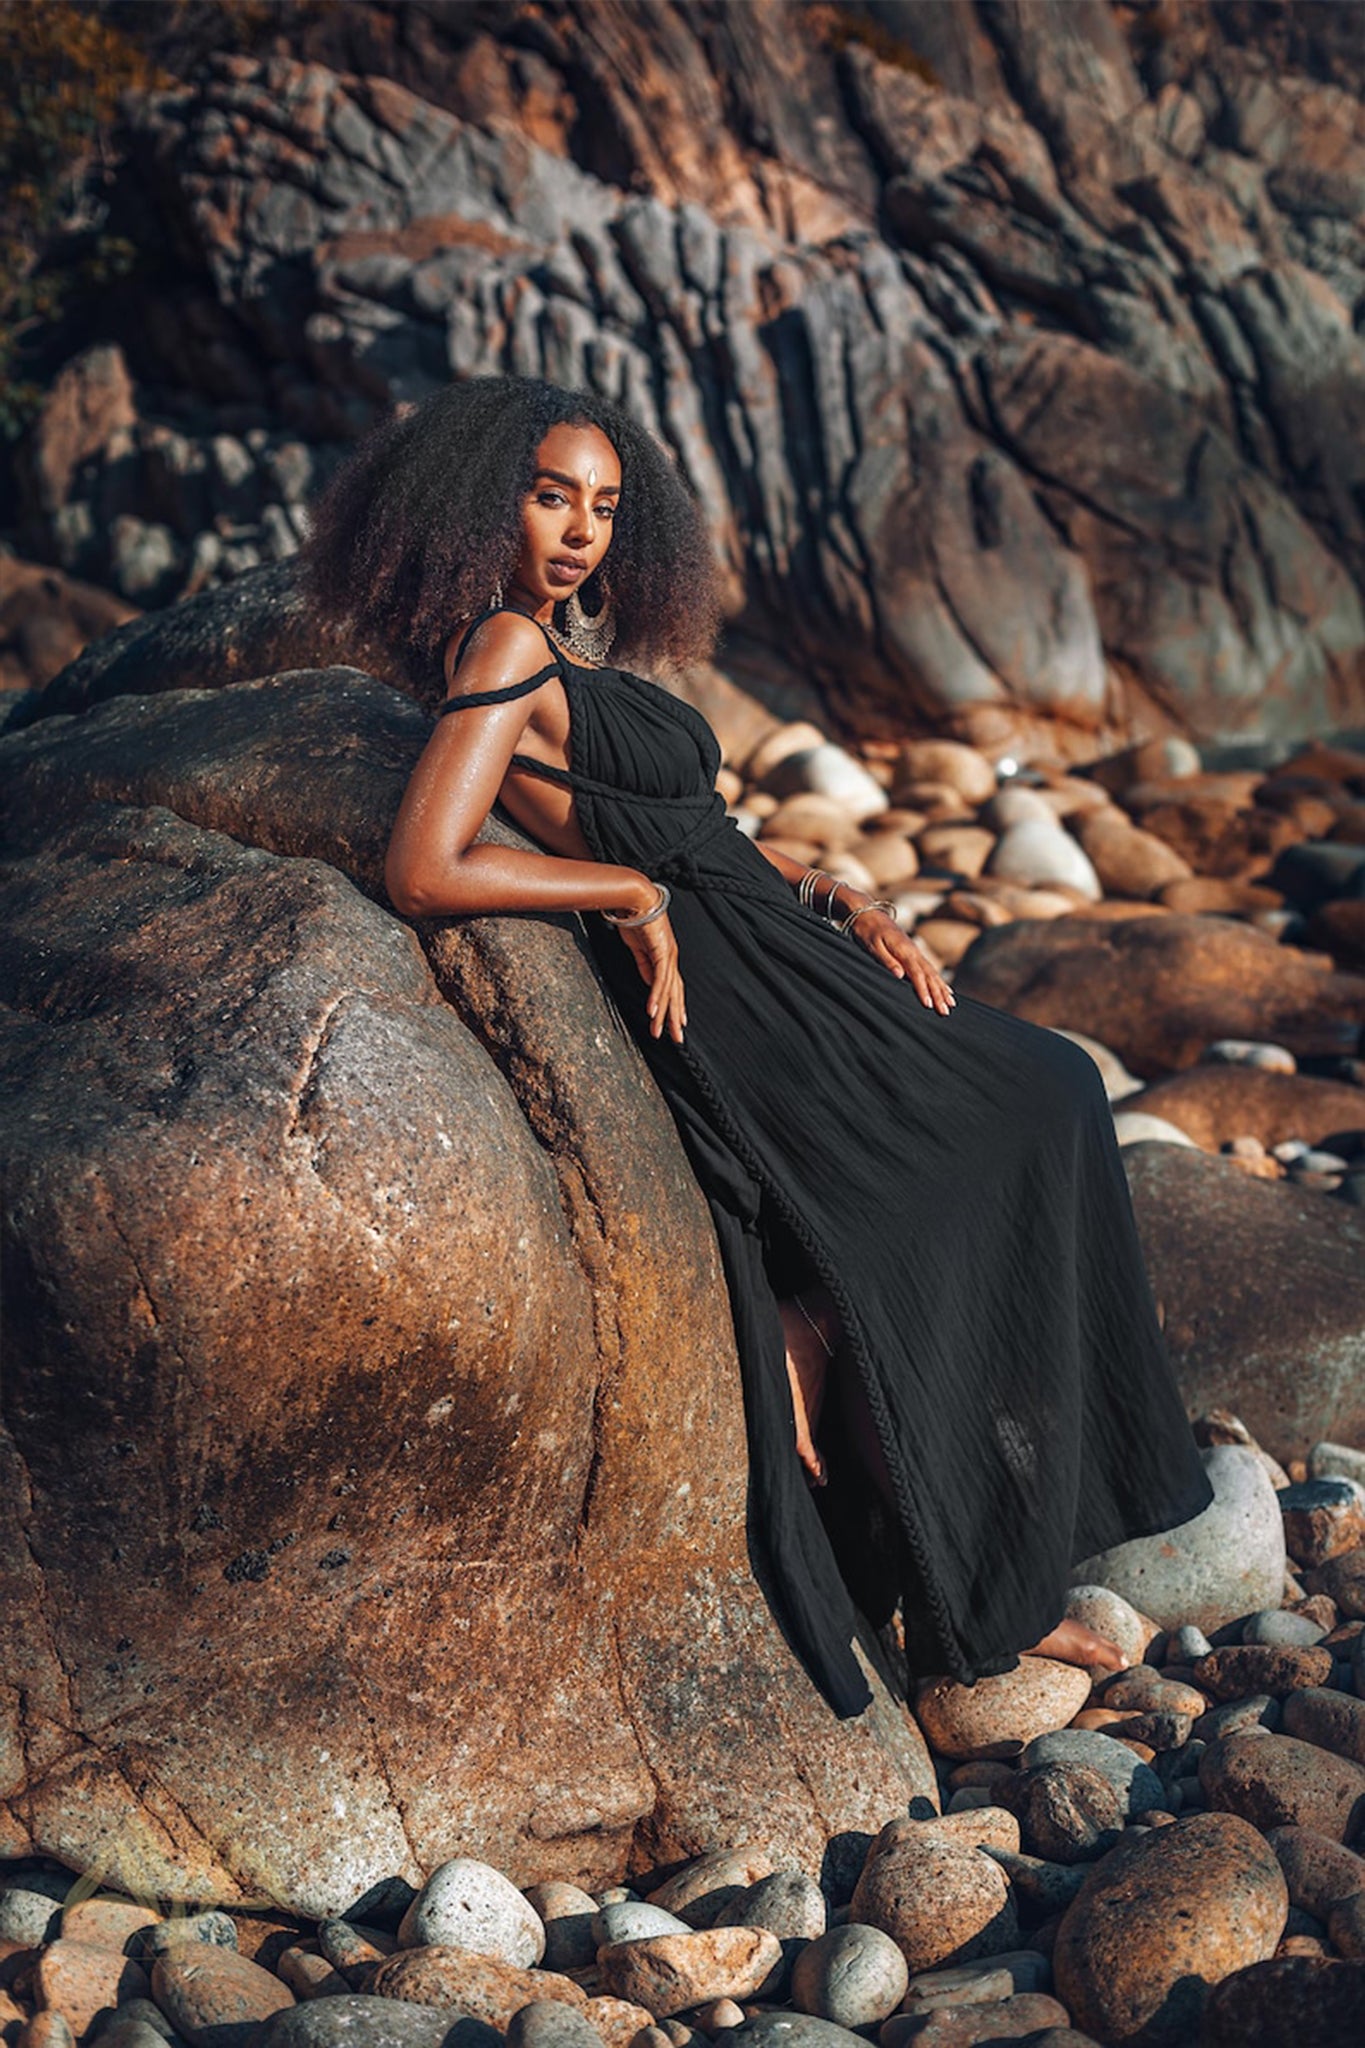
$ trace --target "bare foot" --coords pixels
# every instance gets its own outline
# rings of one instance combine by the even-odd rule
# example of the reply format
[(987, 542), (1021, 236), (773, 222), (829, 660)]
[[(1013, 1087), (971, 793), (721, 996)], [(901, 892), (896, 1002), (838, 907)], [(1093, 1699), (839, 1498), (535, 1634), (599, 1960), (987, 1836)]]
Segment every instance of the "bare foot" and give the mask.
[[(797, 1453), (813, 1484), (822, 1486), (828, 1482), (825, 1461), (813, 1438), (823, 1404), (829, 1356), (819, 1336), (795, 1299), (778, 1301), (786, 1348), (786, 1362), (793, 1403)], [(835, 1327), (823, 1304), (828, 1299), (822, 1289), (808, 1291), (802, 1298), (829, 1344), (834, 1342)]]
[(1045, 1656), (1086, 1667), (1097, 1667), (1107, 1670), (1118, 1670), (1126, 1668), (1128, 1661), (1116, 1643), (1100, 1635), (1078, 1620), (1067, 1618), (1024, 1654)]

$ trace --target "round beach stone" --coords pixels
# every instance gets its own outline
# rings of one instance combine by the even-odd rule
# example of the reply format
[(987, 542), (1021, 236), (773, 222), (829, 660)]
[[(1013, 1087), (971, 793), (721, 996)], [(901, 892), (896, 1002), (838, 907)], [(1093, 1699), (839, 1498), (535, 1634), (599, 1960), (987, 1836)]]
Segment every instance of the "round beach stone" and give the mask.
[(1365, 1891), (1356, 1891), (1348, 1894), (1334, 1904), (1327, 1915), (1327, 1933), (1333, 1948), (1342, 1956), (1354, 1960), (1365, 1960)]
[(379, 1928), (338, 1919), (321, 1923), (318, 1930), (319, 1944), (324, 1957), (344, 1974), (379, 1964), (397, 1947), (396, 1937)]
[(1249, 1966), (1226, 1978), (1208, 1997), (1200, 2038), (1201, 2048), (1342, 2048), (1365, 2037), (1365, 1964), (1297, 1956), (1275, 1958)]
[(1207, 1744), (1230, 1734), (1261, 1728), (1269, 1732), (1279, 1732), (1282, 1713), (1280, 1702), (1264, 1694), (1254, 1694), (1248, 1697), (1208, 1708), (1200, 1720), (1199, 1735)]
[(26, 1947), (35, 1947), (58, 1936), (62, 1921), (61, 1904), (75, 1882), (75, 1877), (66, 1873), (59, 1877), (46, 1872), (26, 1872), (16, 1880), (0, 1885), (0, 1939), (16, 1941)]
[(39, 2009), (61, 2013), (77, 2037), (86, 2034), (99, 2011), (117, 2006), (122, 2000), (148, 1995), (148, 1980), (142, 1968), (118, 1950), (61, 1937), (42, 1950), (33, 1974), (34, 1996)]
[(1204, 1632), (1191, 1624), (1184, 1624), (1169, 1635), (1166, 1650), (1166, 1662), (1189, 1666), (1211, 1651), (1212, 1646)]
[(1066, 2025), (1069, 2015), (1059, 2001), (1045, 1993), (1031, 1992), (1008, 1997), (996, 2003), (974, 2003), (940, 2007), (929, 2011), (895, 2015), (878, 2033), (879, 2048), (908, 2048), (912, 2042), (922, 2048), (974, 2048), (987, 2042), (1037, 2043), (1043, 2029)]
[(456, 1946), (436, 1944), (395, 1953), (380, 1964), (369, 1987), (376, 1995), (400, 1998), (425, 2005), (455, 2009), (503, 2031), (519, 2006), (540, 1999), (553, 1999), (582, 2008), (586, 2002), (585, 1992), (570, 1978), (552, 1971), (524, 1969)]
[(1331, 1651), (1323, 1648), (1244, 1644), (1217, 1648), (1194, 1665), (1195, 1682), (1220, 1701), (1238, 1700), (1257, 1694), (1282, 1699), (1297, 1689), (1322, 1686), (1330, 1676), (1333, 1662)]
[(167, 1953), (174, 1947), (186, 1943), (200, 1943), (236, 1951), (240, 1947), (236, 1924), (225, 1911), (212, 1910), (158, 1921), (137, 1934), (134, 1946), (138, 1958), (149, 1962), (159, 1955)]
[(1031, 1856), (995, 1850), (983, 1851), (997, 1862), (1010, 1882), (1013, 1898), (1035, 1919), (1051, 1920), (1060, 1915), (1076, 1896), (1087, 1873), (1085, 1865), (1064, 1865)]
[(413, 2002), (348, 1992), (316, 2003), (302, 2004), (287, 2008), (270, 2021), (258, 2048), (440, 2048), (453, 2027), (453, 2014)]
[(905, 1959), (894, 1939), (874, 1926), (852, 1922), (808, 1942), (795, 1961), (791, 1979), (791, 2002), (804, 2012), (856, 2030), (883, 2021), (895, 2010), (908, 1989), (909, 1973)]
[(767, 1929), (784, 1942), (791, 1940), (814, 1940), (826, 1931), (828, 1907), (819, 1885), (802, 1870), (777, 1871), (740, 1892), (725, 1909), (722, 1925)]
[(508, 2048), (601, 2048), (601, 2037), (581, 2010), (555, 2000), (536, 2000), (521, 2008), (512, 2017), (506, 2032)]
[(1217, 1444), (1200, 1452), (1216, 1498), (1199, 1516), (1173, 1529), (1127, 1542), (1075, 1566), (1072, 1582), (1106, 1584), (1167, 1629), (1191, 1623), (1207, 1633), (1257, 1609), (1279, 1604), (1285, 1567), (1284, 1533), (1276, 1492), (1257, 1453), (1241, 1445)]
[(92, 1897), (66, 1908), (61, 1917), (61, 1938), (113, 1949), (125, 1954), (134, 1954), (134, 1946), (145, 1940), (146, 1931), (164, 1923), (162, 1914), (123, 1898)]
[(1132, 1712), (1167, 1712), (1189, 1716), (1201, 1716), (1208, 1704), (1205, 1694), (1196, 1687), (1165, 1677), (1153, 1667), (1140, 1664), (1103, 1684), (1099, 1696), (1104, 1709), (1126, 1709)]
[(350, 1989), (349, 1984), (326, 1958), (315, 1950), (292, 1945), (282, 1949), (273, 1961), (273, 1971), (300, 2001), (346, 1994)]
[(679, 1917), (645, 1901), (629, 1901), (606, 1906), (595, 1914), (592, 1924), (592, 1932), (596, 1948), (639, 1940), (667, 1934), (687, 1933), (694, 1931)]
[(1335, 1602), (1343, 1618), (1365, 1618), (1365, 1546), (1329, 1560), (1306, 1574), (1303, 1583), (1308, 1594), (1325, 1594)]
[(1309, 1828), (1293, 1825), (1270, 1828), (1265, 1837), (1285, 1873), (1291, 1906), (1309, 1912), (1325, 1924), (1333, 1907), (1346, 1897), (1365, 1890), (1365, 1860), (1340, 1843)]
[(435, 1945), (460, 1948), (522, 1968), (533, 1968), (545, 1954), (545, 1925), (525, 1896), (499, 1870), (475, 1859), (457, 1857), (434, 1870), (403, 1917), (397, 1935), (402, 1948)]
[(1282, 1709), (1281, 1727), (1285, 1735), (1309, 1742), (1360, 1765), (1365, 1765), (1365, 1700), (1333, 1689), (1322, 1688), (1296, 1692), (1285, 1699)]
[(905, 1842), (882, 1856), (870, 1858), (851, 1899), (850, 1920), (880, 1928), (896, 1942), (912, 1974), (1013, 1948), (1017, 1939), (1017, 1917), (1009, 1883), (1002, 1868), (987, 1851), (963, 1846), (928, 1832), (923, 1842)]
[(607, 2048), (628, 2048), (641, 2029), (653, 2029), (653, 2017), (647, 2009), (629, 2001), (606, 1995), (599, 1995), (588, 1999), (582, 2008), (583, 2013)]
[[(87, 2037), (88, 2041), (98, 2041), (100, 2048), (164, 2048), (168, 2035), (143, 2019), (126, 2017), (123, 2008), (119, 2008), (106, 2024)], [(169, 2030), (171, 2037), (178, 2041), (179, 2037)], [(51, 2043), (48, 2048), (57, 2048), (57, 2043)]]
[(775, 1871), (773, 1855), (754, 1845), (745, 1845), (734, 1849), (714, 1851), (693, 1859), (647, 1895), (649, 1903), (679, 1916), (692, 1928), (711, 1927), (739, 1893)]
[(1095, 1731), (1066, 1728), (1037, 1737), (1026, 1746), (1018, 1762), (1021, 1773), (1042, 1764), (1063, 1763), (1082, 1766), (1107, 1778), (1124, 1797), (1124, 1819), (1163, 1803), (1162, 1781), (1155, 1771), (1124, 1744)]
[(38, 2010), (25, 2020), (22, 2008), (5, 1993), (0, 1993), (0, 2013), (3, 2017), (6, 2039), (14, 2042), (16, 2048), (75, 2048), (76, 2036), (68, 2019), (56, 2010)]
[(787, 1983), (792, 1963), (804, 1944), (826, 1932), (829, 1908), (820, 1886), (802, 1870), (777, 1871), (738, 1894), (724, 1911), (719, 1925), (765, 1928), (780, 1939), (782, 1958), (754, 1995), (763, 1999), (780, 1997)]
[(1306, 1826), (1338, 1842), (1349, 1841), (1365, 1819), (1365, 1768), (1309, 1743), (1278, 1734), (1246, 1731), (1222, 1737), (1210, 1745), (1199, 1760), (1198, 1778), (1211, 1808), (1239, 1815), (1262, 1830), (1285, 1825)]
[(1310, 1617), (1291, 1609), (1278, 1608), (1263, 1610), (1249, 1617), (1242, 1627), (1243, 1644), (1277, 1647), (1314, 1647), (1328, 1631)]
[(986, 865), (989, 874), (1030, 887), (1048, 887), (1060, 884), (1076, 890), (1088, 900), (1098, 902), (1104, 894), (1095, 868), (1081, 846), (1059, 824), (1028, 816), (1004, 829)]
[(970, 1688), (945, 1677), (926, 1680), (916, 1688), (913, 1711), (928, 1741), (941, 1755), (961, 1759), (1001, 1741), (1016, 1740), (1025, 1743), (1039, 1734), (1063, 1727), (1088, 1700), (1092, 1684), (1087, 1673), (1077, 1666), (1052, 1659), (1024, 1655), (1012, 1671), (978, 1679)]
[(837, 2024), (812, 2016), (798, 2013), (771, 2011), (752, 2016), (741, 2026), (721, 2038), (724, 2048), (854, 2048), (855, 2043), (866, 2048), (864, 2038)]
[(645, 2007), (657, 2020), (719, 1997), (745, 1998), (752, 1995), (782, 1959), (781, 1941), (763, 1928), (715, 1927), (615, 1944), (598, 1950), (598, 1964), (604, 1988), (609, 1994)]
[(593, 1897), (578, 1887), (565, 1882), (553, 1881), (525, 1888), (524, 1896), (542, 1921), (545, 1931), (545, 1950), (541, 1960), (545, 1967), (557, 1972), (585, 1966), (595, 1961), (597, 1943), (592, 1931), (592, 1922), (599, 1908)]
[(1146, 2048), (1185, 2048), (1198, 2036), (1199, 2018), (1209, 1988), (1231, 1972), (1272, 1955), (1290, 1908), (1286, 1884), (1277, 1859), (1250, 1824), (1229, 1813), (1192, 1815), (1127, 1841), (1092, 1871), (1058, 1928), (1052, 1959), (1056, 1988), (1076, 2027), (1117, 2045), (1139, 2037)]
[(1280, 1489), (1279, 1495), (1288, 1555), (1305, 1568), (1319, 1567), (1330, 1559), (1358, 1547), (1365, 1539), (1365, 1490), (1357, 1481), (1342, 1477), (1312, 1479)]
[(96, 2029), (91, 2038), (102, 2040), (109, 2034), (135, 2024), (144, 2025), (157, 2033), (163, 2041), (178, 2043), (179, 2039), (174, 2027), (151, 1997), (136, 1998), (122, 2002), (115, 2013)]
[(1127, 1798), (1108, 1777), (1084, 1764), (1057, 1761), (1041, 1764), (1021, 1773), (1011, 1796), (1026, 1852), (1063, 1865), (1089, 1860), (1113, 1845), (1122, 1831), (1127, 1815)]
[(1019, 1993), (1049, 1990), (1052, 1982), (1051, 1964), (1037, 1949), (1020, 1949), (946, 1970), (922, 1973), (911, 1979), (904, 2001), (905, 2010), (912, 2011), (936, 2005), (960, 2005), (998, 2001)]
[(203, 1942), (180, 1943), (157, 1959), (152, 1972), (151, 1989), (158, 2007), (194, 2048), (240, 2048), (245, 2029), (295, 2004), (292, 1994), (275, 1975), (230, 1949)]
[[(886, 1824), (874, 1839), (867, 1856), (868, 1862), (901, 1846), (925, 1842), (930, 1835), (961, 1847), (996, 1847), (1017, 1852), (1021, 1846), (1019, 1823), (1013, 1813), (1001, 1805), (988, 1803), (923, 1819), (901, 1814)], [(1017, 1775), (1010, 1772), (1007, 1787), (1013, 1785)]]

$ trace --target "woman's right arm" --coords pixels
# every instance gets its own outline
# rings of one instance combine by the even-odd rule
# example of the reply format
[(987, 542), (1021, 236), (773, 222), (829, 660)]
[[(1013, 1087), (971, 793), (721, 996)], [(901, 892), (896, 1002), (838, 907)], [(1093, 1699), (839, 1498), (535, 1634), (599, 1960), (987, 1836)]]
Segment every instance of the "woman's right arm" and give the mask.
[[(397, 813), (386, 855), (385, 885), (394, 908), (405, 916), (424, 917), (497, 911), (607, 909), (635, 913), (657, 901), (657, 887), (635, 869), (473, 841), (489, 813), (530, 717), (536, 691), (496, 704), (468, 706), (440, 718), (414, 768)], [(459, 668), (457, 694), (480, 693), (513, 685), (543, 665), (544, 639), (534, 627), (503, 613), (480, 630)]]
[[(403, 916), (421, 917), (529, 910), (609, 910), (633, 915), (651, 908), (659, 899), (658, 885), (638, 869), (488, 843), (472, 844), (496, 798), (538, 693), (532, 690), (501, 703), (469, 706), (441, 717), (414, 768), (400, 804), (387, 849), (384, 880), (392, 906)], [(472, 641), (458, 671), (459, 694), (506, 688), (543, 667), (544, 641), (537, 628), (507, 613), (487, 621)], [(667, 914), (620, 932), (650, 990), (647, 1005), (652, 1035), (658, 1038), (665, 1025), (678, 1043), (687, 1017), (676, 942)]]

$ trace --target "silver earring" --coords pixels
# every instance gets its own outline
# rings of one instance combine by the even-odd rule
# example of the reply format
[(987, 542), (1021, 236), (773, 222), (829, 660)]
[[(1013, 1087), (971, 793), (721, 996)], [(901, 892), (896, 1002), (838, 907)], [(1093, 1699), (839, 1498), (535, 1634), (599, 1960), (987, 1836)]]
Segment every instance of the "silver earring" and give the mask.
[(579, 591), (575, 588), (565, 603), (566, 630), (565, 637), (575, 654), (588, 663), (601, 663), (612, 646), (616, 631), (615, 608), (610, 598), (606, 598), (595, 617), (589, 617), (582, 605)]
[(503, 587), (500, 580), (496, 580), (488, 603), (488, 609), (495, 611), (504, 607), (504, 596)]

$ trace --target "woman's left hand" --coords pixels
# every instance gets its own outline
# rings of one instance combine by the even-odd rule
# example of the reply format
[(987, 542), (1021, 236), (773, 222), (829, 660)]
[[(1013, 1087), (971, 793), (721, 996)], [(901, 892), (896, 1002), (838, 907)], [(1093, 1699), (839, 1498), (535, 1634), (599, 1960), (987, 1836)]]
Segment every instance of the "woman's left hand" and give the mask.
[(897, 977), (909, 979), (925, 1005), (947, 1015), (955, 1005), (956, 998), (919, 943), (885, 911), (870, 911), (857, 919), (851, 930), (852, 935)]

